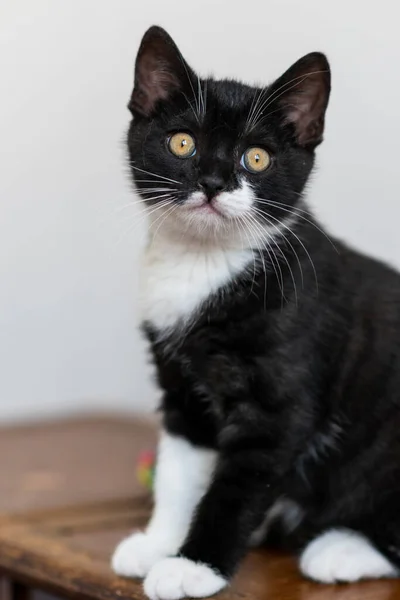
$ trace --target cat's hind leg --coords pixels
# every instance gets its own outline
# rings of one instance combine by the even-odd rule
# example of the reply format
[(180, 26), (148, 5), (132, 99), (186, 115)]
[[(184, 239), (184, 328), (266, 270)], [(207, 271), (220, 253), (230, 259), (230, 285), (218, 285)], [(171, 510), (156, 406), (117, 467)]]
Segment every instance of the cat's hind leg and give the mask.
[(317, 581), (325, 583), (346, 582), (353, 582), (364, 579), (400, 577), (400, 571), (372, 542), (369, 538), (355, 531), (348, 529), (328, 529), (310, 542), (303, 551), (300, 557), (300, 569), (305, 576)]

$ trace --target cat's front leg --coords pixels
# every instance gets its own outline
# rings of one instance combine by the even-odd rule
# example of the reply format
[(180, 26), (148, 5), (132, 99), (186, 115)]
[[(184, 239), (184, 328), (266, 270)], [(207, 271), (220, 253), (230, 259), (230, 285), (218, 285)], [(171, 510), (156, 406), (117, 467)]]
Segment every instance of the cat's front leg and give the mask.
[(243, 449), (228, 456), (221, 455), (211, 486), (200, 503), (188, 536), (177, 557), (166, 558), (158, 562), (150, 571), (144, 583), (145, 593), (153, 600), (178, 600), (184, 597), (204, 597), (214, 594), (227, 585), (239, 562), (245, 553), (251, 534), (261, 522), (269, 504), (269, 483), (270, 479), (268, 455), (258, 450)]
[(176, 554), (187, 535), (194, 510), (209, 485), (216, 460), (216, 452), (194, 445), (185, 439), (163, 431), (159, 444), (154, 489), (154, 508), (152, 517), (145, 532), (137, 532), (122, 541), (117, 547), (112, 558), (112, 568), (119, 575), (130, 577), (144, 577), (155, 563), (166, 556)]

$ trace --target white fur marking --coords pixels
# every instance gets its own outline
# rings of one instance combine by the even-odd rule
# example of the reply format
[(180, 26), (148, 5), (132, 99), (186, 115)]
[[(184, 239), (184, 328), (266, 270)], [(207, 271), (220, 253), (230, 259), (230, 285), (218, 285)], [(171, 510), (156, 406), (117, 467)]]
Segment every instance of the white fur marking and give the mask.
[(264, 245), (267, 238), (271, 239), (284, 233), (295, 218), (292, 214), (281, 226), (259, 220), (253, 208), (257, 200), (251, 185), (243, 178), (237, 189), (230, 192), (222, 192), (214, 198), (210, 206), (207, 202), (203, 192), (198, 191), (191, 193), (182, 205), (150, 211), (150, 240), (145, 254), (142, 272), (141, 295), (142, 319), (160, 332), (168, 333), (171, 328), (187, 324), (194, 315), (197, 308), (215, 292), (229, 283), (246, 270), (253, 271), (255, 256)]
[(225, 215), (231, 218), (236, 218), (249, 213), (255, 201), (255, 197), (251, 186), (244, 180), (243, 180), (240, 187), (236, 190), (232, 192), (224, 192), (218, 195), (215, 200), (215, 207)]
[(151, 570), (144, 582), (144, 593), (152, 600), (178, 600), (185, 597), (200, 598), (207, 597), (216, 593), (225, 587), (227, 583), (226, 579), (221, 576), (206, 565), (194, 562), (182, 557), (166, 558), (155, 565)]
[(162, 330), (175, 326), (180, 322), (185, 322), (191, 317), (196, 308), (212, 294), (232, 280), (252, 262), (252, 252), (248, 250), (235, 250), (225, 251), (219, 248), (200, 248), (180, 245), (160, 236), (150, 246), (145, 257), (142, 289), (142, 318), (158, 330)]
[[(213, 201), (212, 205), (223, 215), (230, 218), (236, 218), (249, 213), (255, 201), (255, 196), (251, 187), (245, 180), (242, 180), (238, 188), (230, 192), (223, 192), (217, 195)], [(200, 207), (204, 205), (205, 199), (204, 192), (198, 191), (191, 194), (184, 206), (188, 208)]]
[(144, 577), (153, 565), (163, 558), (178, 551), (188, 532), (193, 513), (198, 503), (208, 488), (216, 460), (216, 455), (214, 451), (197, 448), (182, 438), (163, 433), (160, 440), (154, 488), (155, 504), (153, 515), (145, 533), (138, 532), (122, 541), (117, 547), (112, 558), (112, 568), (117, 574), (129, 577)]
[(364, 579), (395, 577), (399, 574), (393, 565), (362, 535), (350, 530), (337, 530), (333, 529), (325, 532), (310, 543), (303, 552), (300, 559), (300, 569), (305, 576), (323, 583), (346, 582), (353, 582)]
[(114, 572), (118, 575), (125, 577), (137, 577), (141, 578), (145, 577), (154, 564), (169, 554), (168, 543), (164, 546), (162, 538), (157, 539), (143, 532), (137, 532), (121, 541), (116, 548), (112, 557), (111, 565)]

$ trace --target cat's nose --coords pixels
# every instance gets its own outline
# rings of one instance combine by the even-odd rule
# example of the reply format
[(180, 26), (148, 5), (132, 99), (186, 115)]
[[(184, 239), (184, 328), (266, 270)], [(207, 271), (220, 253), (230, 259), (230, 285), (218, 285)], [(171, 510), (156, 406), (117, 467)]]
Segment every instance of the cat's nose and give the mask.
[(225, 182), (223, 177), (214, 174), (212, 175), (202, 175), (198, 182), (200, 187), (206, 195), (208, 200), (210, 200), (225, 188)]

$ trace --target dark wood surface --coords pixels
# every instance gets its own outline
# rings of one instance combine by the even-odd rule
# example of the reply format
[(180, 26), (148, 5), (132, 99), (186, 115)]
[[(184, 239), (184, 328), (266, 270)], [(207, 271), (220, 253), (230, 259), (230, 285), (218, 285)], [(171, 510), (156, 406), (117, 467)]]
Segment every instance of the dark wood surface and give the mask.
[(135, 475), (135, 462), (139, 451), (148, 448), (153, 448), (156, 440), (155, 427), (145, 422), (108, 418), (88, 418), (24, 427), (0, 428), (0, 514), (23, 514), (27, 511), (70, 506), (77, 504), (111, 500), (134, 495), (140, 491)]
[[(140, 583), (115, 577), (109, 567), (110, 556), (117, 541), (132, 530), (145, 525), (150, 509), (150, 498), (136, 482), (135, 463), (139, 450), (153, 447), (155, 437), (154, 428), (144, 423), (122, 420), (93, 419), (0, 431), (0, 571), (18, 581), (67, 597), (85, 600), (128, 599), (143, 599)], [(351, 585), (325, 586), (306, 581), (298, 572), (295, 560), (291, 557), (258, 550), (248, 556), (229, 589), (219, 595), (220, 600), (400, 600), (400, 581), (377, 581)]]

